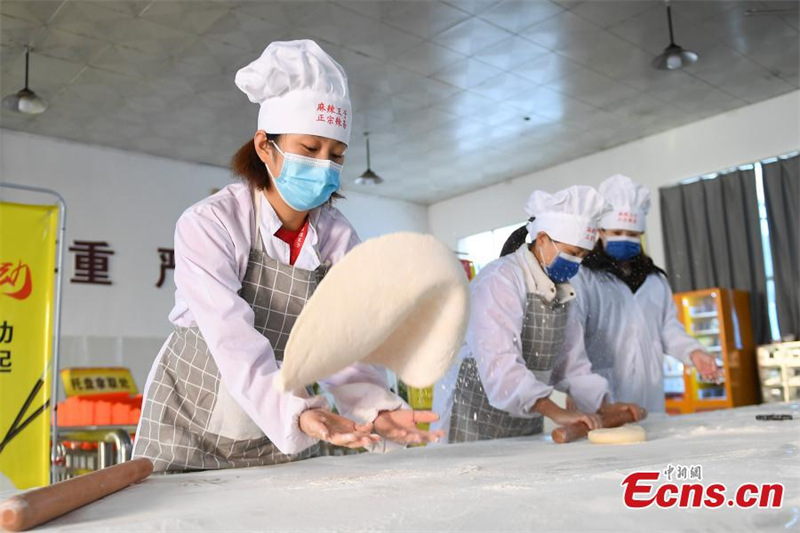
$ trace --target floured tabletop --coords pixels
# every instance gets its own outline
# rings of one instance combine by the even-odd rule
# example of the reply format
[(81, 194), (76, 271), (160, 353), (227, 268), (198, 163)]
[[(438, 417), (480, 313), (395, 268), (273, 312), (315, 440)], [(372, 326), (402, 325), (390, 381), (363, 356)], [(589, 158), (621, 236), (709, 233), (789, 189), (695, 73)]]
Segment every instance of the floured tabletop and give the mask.
[[(393, 453), (319, 458), (279, 466), (156, 476), (38, 528), (55, 531), (340, 531), (351, 530), (384, 531), (432, 530), (469, 531), (639, 530), (684, 529), (717, 530), (799, 530), (800, 484), (800, 404), (770, 404), (677, 417), (654, 414), (640, 424), (647, 430), (648, 442), (628, 445), (594, 445), (585, 440), (558, 446), (545, 436), (409, 449)], [(622, 481), (629, 473), (649, 471), (663, 472), (655, 487), (666, 481), (671, 464), (673, 483), (689, 483), (676, 478), (680, 467), (692, 467), (693, 483), (726, 485), (729, 496), (743, 483), (785, 485), (781, 508), (745, 509), (725, 505), (715, 509), (649, 508), (633, 510), (624, 506)], [(794, 421), (756, 422), (755, 414), (793, 414)]]

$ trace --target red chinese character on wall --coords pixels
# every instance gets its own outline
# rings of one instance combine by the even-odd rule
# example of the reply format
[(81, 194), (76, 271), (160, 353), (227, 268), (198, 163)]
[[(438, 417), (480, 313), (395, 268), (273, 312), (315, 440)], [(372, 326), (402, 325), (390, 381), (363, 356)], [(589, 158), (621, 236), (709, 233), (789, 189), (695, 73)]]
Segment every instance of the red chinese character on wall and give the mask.
[(342, 121), (341, 118), (337, 117), (336, 116), (335, 122), (336, 126), (340, 126), (342, 125)]
[(332, 125), (334, 123), (334, 119), (333, 116), (329, 115), (327, 118), (327, 123)]
[(328, 113), (335, 113), (336, 109), (332, 104), (329, 104), (326, 109)]
[(326, 109), (326, 105), (323, 103), (319, 103), (317, 106), (317, 111), (322, 111), (323, 113)]
[(114, 251), (108, 248), (108, 243), (104, 241), (74, 241), (74, 245), (68, 249), (75, 252), (75, 277), (70, 280), (74, 283), (85, 283), (92, 284), (111, 285), (112, 283), (108, 276), (109, 270), (109, 256), (114, 255)]
[(317, 121), (320, 122), (325, 122), (325, 116), (323, 114), (319, 114), (317, 117)]
[(342, 122), (342, 127), (345, 129), (347, 129), (347, 122), (348, 121), (344, 120)]

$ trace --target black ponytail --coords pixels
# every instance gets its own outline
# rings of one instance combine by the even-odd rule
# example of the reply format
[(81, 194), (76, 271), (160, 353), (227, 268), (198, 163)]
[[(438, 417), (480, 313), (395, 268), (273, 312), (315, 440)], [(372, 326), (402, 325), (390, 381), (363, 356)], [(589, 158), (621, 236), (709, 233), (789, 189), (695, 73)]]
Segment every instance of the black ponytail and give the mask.
[[(512, 232), (504, 244), (501, 251), (500, 258), (515, 252), (521, 246), (525, 243), (528, 233), (526, 224)], [(531, 217), (528, 222), (532, 222), (535, 217)]]

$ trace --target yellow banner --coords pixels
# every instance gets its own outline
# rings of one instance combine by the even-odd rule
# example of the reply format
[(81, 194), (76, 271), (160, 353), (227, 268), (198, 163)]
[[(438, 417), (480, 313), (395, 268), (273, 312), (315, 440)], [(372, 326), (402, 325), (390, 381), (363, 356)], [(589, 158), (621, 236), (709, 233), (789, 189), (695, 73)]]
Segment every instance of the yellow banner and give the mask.
[(62, 369), (60, 373), (66, 396), (88, 396), (115, 393), (127, 393), (131, 395), (136, 395), (138, 391), (131, 373), (129, 369), (122, 367), (76, 367)]
[(49, 481), (50, 455), (50, 419), (49, 412), (51, 359), (58, 208), (54, 206), (36, 206), (0, 202), (0, 470), (18, 489), (47, 485)]

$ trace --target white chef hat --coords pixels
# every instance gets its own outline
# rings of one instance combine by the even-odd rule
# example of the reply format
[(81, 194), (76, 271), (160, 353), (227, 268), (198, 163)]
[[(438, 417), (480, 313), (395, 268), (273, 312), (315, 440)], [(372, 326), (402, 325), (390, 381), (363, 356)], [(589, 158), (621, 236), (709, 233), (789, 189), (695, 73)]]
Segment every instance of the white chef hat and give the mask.
[(612, 206), (612, 211), (603, 216), (598, 227), (605, 229), (625, 230), (641, 232), (645, 232), (646, 216), (651, 206), (650, 191), (645, 187), (638, 184), (628, 177), (620, 174), (616, 174), (608, 178), (601, 183), (598, 190)]
[(573, 186), (552, 194), (539, 190), (533, 192), (527, 201), (526, 210), (528, 215), (536, 218), (527, 225), (528, 233), (535, 239), (539, 232), (545, 232), (554, 240), (589, 250), (593, 249), (597, 239), (597, 221), (612, 208), (592, 186)]
[(258, 119), (258, 129), (271, 133), (285, 133), (310, 134), (335, 139), (348, 145), (352, 126), (352, 116), (347, 77), (342, 67), (325, 52), (312, 39), (270, 43), (260, 57), (236, 73), (235, 84), (247, 95), (251, 102), (260, 104)]

